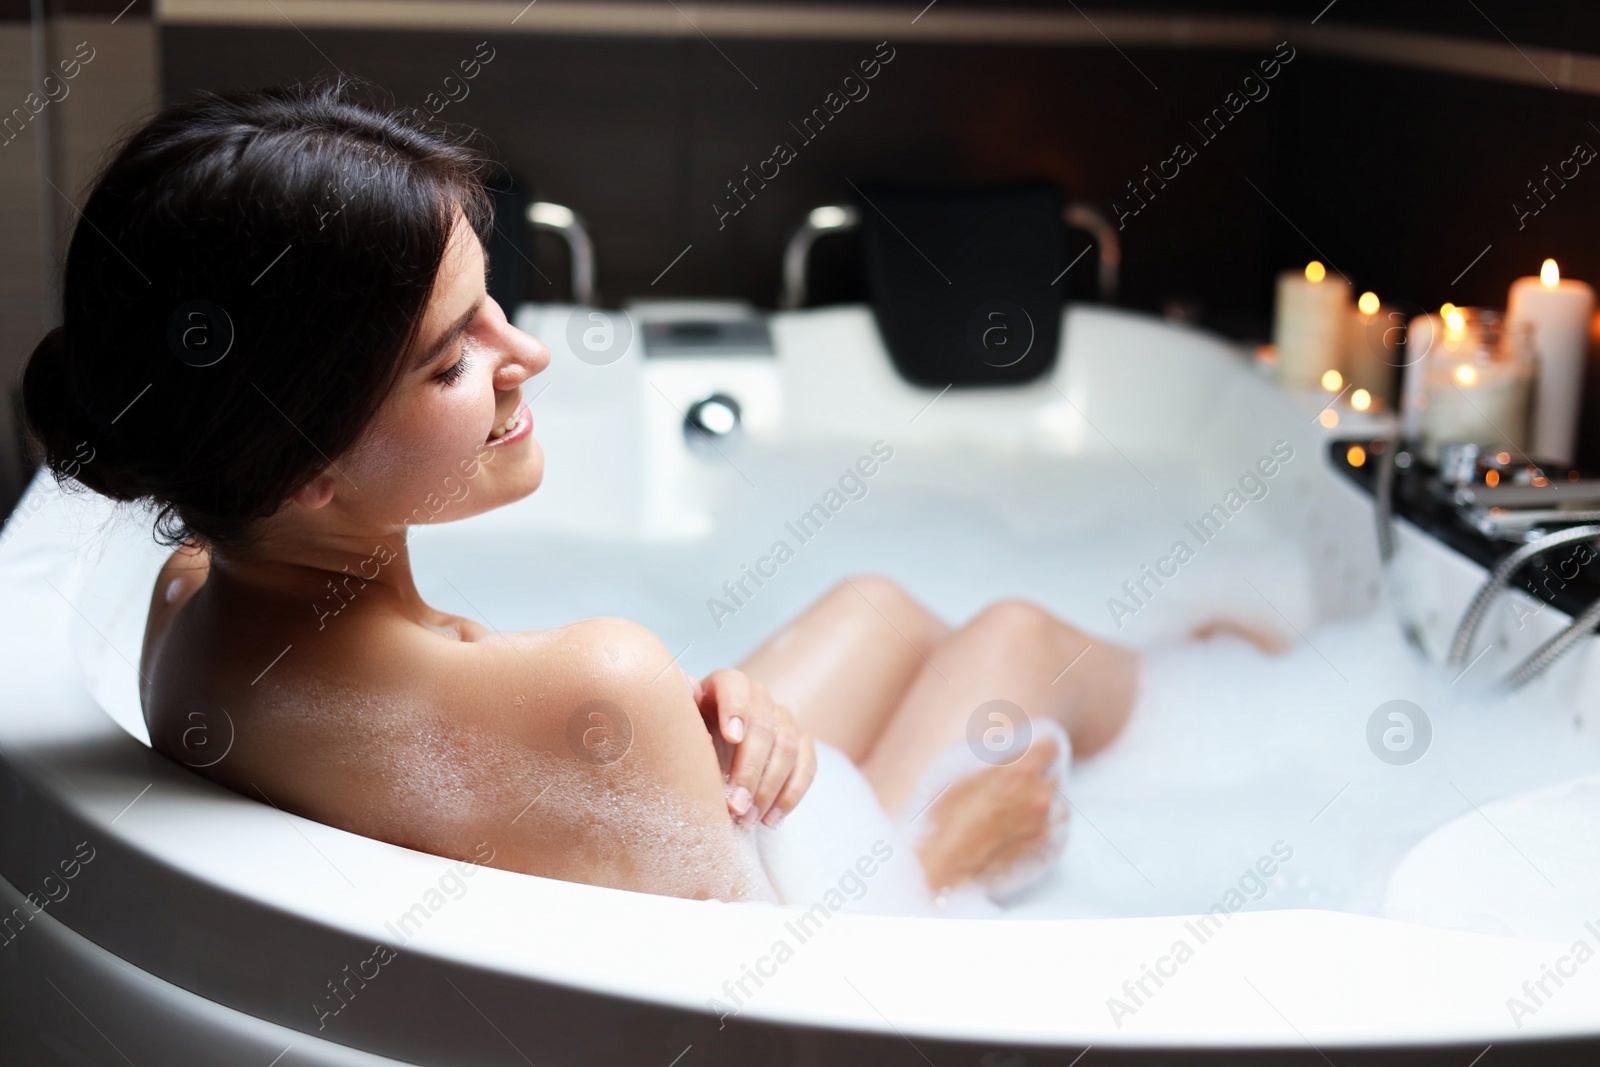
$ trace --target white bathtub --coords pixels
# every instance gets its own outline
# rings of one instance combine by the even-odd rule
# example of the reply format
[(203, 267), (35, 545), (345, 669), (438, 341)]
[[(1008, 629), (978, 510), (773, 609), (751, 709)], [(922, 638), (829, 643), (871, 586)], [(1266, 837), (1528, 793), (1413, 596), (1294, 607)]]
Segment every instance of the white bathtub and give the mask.
[[(802, 943), (790, 927), (801, 907), (687, 902), (475, 869), (328, 828), (220, 789), (146, 748), (133, 682), (147, 591), (161, 558), (143, 522), (35, 482), (0, 543), (0, 789), (0, 917), (22, 908), (0, 934), (0, 1031), (23, 1062), (333, 1064), (1072, 1063), (1084, 1050), (1128, 1061), (1159, 1048), (1196, 1062), (1256, 1048), (1308, 1063), (1343, 1049), (1394, 1046), (1462, 1067), (1492, 1043), (1494, 1063), (1600, 1044), (1600, 962), (1574, 961), (1574, 941), (1600, 941), (1600, 745), (1581, 715), (1600, 690), (1591, 640), (1515, 699), (1486, 696), (1427, 665), (1402, 643), (1383, 595), (1368, 502), (1330, 470), (1314, 411), (1273, 390), (1232, 347), (1140, 316), (1081, 307), (1066, 314), (1061, 360), (1048, 380), (1004, 391), (917, 390), (895, 378), (863, 308), (835, 308), (776, 316), (777, 359), (582, 363), (566, 350), (567, 307), (527, 307), (518, 320), (553, 346), (553, 368), (527, 387), (549, 462), (545, 487), (526, 502), (415, 537), (419, 584), (433, 603), (512, 630), (613, 613), (651, 625), (694, 673), (734, 662), (774, 626), (847, 573), (886, 572), (954, 622), (999, 595), (1031, 596), (1087, 628), (1146, 648), (1146, 693), (1125, 738), (1074, 774), (1075, 836), (1059, 871), (998, 920), (837, 915)], [(1295, 458), (1119, 630), (1107, 604), (1278, 441)], [(895, 457), (720, 626), (708, 605), (879, 440)], [(1407, 574), (1435, 629), (1448, 629), (1482, 571), (1406, 529)], [(1381, 763), (1364, 741), (1371, 711), (1393, 698), (1416, 700), (1433, 716), (1433, 749), (1408, 767)], [(684, 448), (681, 409), (718, 388), (742, 402), (748, 439), (719, 456)], [(1235, 640), (1194, 647), (1172, 639), (1214, 609), (1299, 635), (1287, 656), (1270, 661)], [(1480, 666), (1487, 677), (1566, 621), (1548, 608), (1520, 630), (1494, 615), (1498, 647)], [(711, 1008), (742, 977), (750, 994), (726, 1021)], [(1550, 967), (1565, 975), (1533, 1004), (1522, 988)], [(1195, 926), (1214, 903), (1231, 914)]]

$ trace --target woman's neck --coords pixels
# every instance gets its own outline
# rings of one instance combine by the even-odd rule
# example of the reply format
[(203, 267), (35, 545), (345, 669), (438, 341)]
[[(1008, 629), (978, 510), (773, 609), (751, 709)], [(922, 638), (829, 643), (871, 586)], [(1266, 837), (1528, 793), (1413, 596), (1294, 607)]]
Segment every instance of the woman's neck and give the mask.
[(213, 549), (211, 556), (212, 574), (232, 586), (272, 598), (309, 599), (314, 604), (326, 599), (331, 610), (356, 594), (376, 587), (389, 594), (382, 599), (395, 603), (409, 617), (426, 624), (439, 614), (426, 606), (415, 586), (405, 529), (374, 529), (363, 531), (333, 528), (320, 514), (302, 514), (287, 522), (282, 515), (264, 520), (247, 547)]

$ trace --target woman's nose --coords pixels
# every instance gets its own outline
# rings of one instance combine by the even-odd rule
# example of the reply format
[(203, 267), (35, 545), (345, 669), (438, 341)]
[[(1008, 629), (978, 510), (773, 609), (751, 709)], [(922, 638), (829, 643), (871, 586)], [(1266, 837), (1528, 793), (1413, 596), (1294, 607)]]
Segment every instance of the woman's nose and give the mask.
[(528, 379), (542, 372), (550, 364), (551, 354), (547, 346), (540, 340), (508, 324), (506, 341), (501, 364), (496, 373), (496, 387), (503, 389), (515, 388)]

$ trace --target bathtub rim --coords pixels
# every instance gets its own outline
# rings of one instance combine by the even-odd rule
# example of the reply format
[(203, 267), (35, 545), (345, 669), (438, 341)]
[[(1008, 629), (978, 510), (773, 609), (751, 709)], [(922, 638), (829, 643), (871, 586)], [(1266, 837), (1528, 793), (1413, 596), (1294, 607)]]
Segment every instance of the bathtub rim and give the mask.
[[(32, 723), (33, 739), (13, 744), (18, 702), (0, 709), (4, 791), (35, 808), (32, 829), (57, 822), (57, 831), (18, 842), (14, 822), (0, 834), (0, 874), (21, 887), (27, 871), (47, 869), (54, 855), (70, 855), (69, 826), (84, 828), (126, 852), (131, 872), (121, 877), (133, 887), (154, 867), (162, 867), (208, 892), (231, 894), (232, 906), (245, 912), (279, 911), (331, 934), (376, 936), (377, 924), (351, 924), (317, 907), (263, 891), (174, 854), (142, 820), (156, 802), (201, 798), (206, 812), (241, 806), (263, 821), (278, 818), (264, 806), (216, 785), (161, 757), (122, 728), (80, 685), (75, 674), (53, 679), (43, 696), (54, 709), (49, 730)], [(952, 1041), (1021, 1041), (1041, 1045), (1143, 1047), (1294, 1047), (1301, 1039), (1276, 1026), (1118, 1030), (1110, 1026), (1003, 1030), (953, 1008), (931, 1022), (888, 1021), (866, 1006), (831, 1013), (789, 1003), (781, 996), (759, 996), (742, 1013), (754, 1022), (884, 1034), (899, 1032)], [(557, 985), (610, 999), (620, 998), (705, 1015), (708, 982), (685, 994), (669, 972), (644, 979), (631, 968), (614, 968), (603, 976), (575, 974), (549, 960), (512, 967), (420, 939), (405, 950), (421, 958), (478, 968), (503, 980)], [(710, 910), (746, 917), (742, 925), (747, 944), (753, 915), (772, 914), (767, 906), (706, 904), (637, 894), (494, 871), (490, 878), (514, 879), (543, 899), (580, 899), (607, 913), (646, 910), (668, 917), (667, 925), (703, 925)], [(929, 922), (948, 933), (957, 926), (1045, 931), (1046, 940), (1093, 925), (1127, 935), (1171, 931), (1185, 916), (1089, 920), (964, 920), (837, 915), (833, 922), (868, 940), (888, 929), (926, 930)], [(1553, 944), (1454, 932), (1338, 912), (1273, 910), (1237, 913), (1229, 923), (1233, 931), (1260, 929), (1260, 937), (1286, 921), (1309, 927), (1358, 926), (1396, 936), (1480, 946), (1520, 946), (1548, 956)], [(336, 841), (345, 852), (385, 852), (413, 870), (446, 871), (452, 862), (284, 815), (323, 844)], [(1316, 1037), (1319, 1046), (1431, 1045), (1462, 1040), (1460, 1027), (1450, 1023), (1428, 1031), (1373, 1033), (1370, 1025)], [(69, 607), (43, 587), (44, 573), (31, 580), (32, 641), (67, 640)], [(86, 919), (73, 928), (139, 968), (210, 1000), (214, 991), (188, 986), (176, 975)], [(60, 746), (94, 754), (116, 749), (109, 778), (92, 768), (68, 788), (75, 770), (56, 761)], [(1600, 1035), (1600, 1021), (1565, 1012), (1565, 1020), (1545, 1019), (1534, 1036), (1554, 1038)], [(1522, 1035), (1483, 1018), (1479, 1035), (1486, 1041), (1505, 1041)], [(9, 677), (28, 656), (16, 640), (0, 650)], [(296, 1024), (223, 999), (225, 1005), (286, 1026)], [(73, 561), (59, 555), (52, 569), (60, 580)], [(121, 823), (131, 798), (141, 804)], [(1138, 975), (1137, 966), (1123, 966), (1115, 973)], [(316, 868), (323, 861), (307, 854), (304, 862)], [(1537, 974), (1536, 961), (1530, 961), (1526, 973)], [(797, 916), (798, 906), (777, 913)], [(149, 781), (150, 795), (138, 792)]]
[[(77, 836), (66, 827), (89, 828), (126, 869), (116, 877), (126, 885), (146, 880), (158, 866), (235, 911), (242, 929), (288, 921), (314, 929), (318, 938), (340, 939), (353, 946), (373, 941), (375, 923), (367, 927), (264, 891), (259, 886), (212, 880), (170, 856), (153, 853), (134, 831), (109, 824), (117, 808), (106, 795), (94, 796), (92, 782), (76, 804), (60, 804), (58, 796), (40, 788), (37, 763), (31, 770), (9, 753), (0, 758), (0, 788), (11, 794), (28, 789), (59, 810), (32, 820), (35, 827), (53, 824), (55, 832), (37, 837), (23, 850), (8, 832), (0, 849), (0, 874), (21, 891), (13, 872), (41, 869), (17, 854), (54, 855), (47, 846)], [(998, 1030), (974, 1014), (965, 1019), (948, 1012), (934, 1025), (883, 1016), (876, 1007), (830, 1013), (811, 1010), (798, 1012), (780, 996), (756, 998), (740, 1016), (760, 1024), (960, 1042), (1001, 1043), (1047, 1047), (1296, 1049), (1308, 1041), (1295, 1031), (1278, 1027), (1123, 1031), (1109, 1027), (1065, 1031), (1055, 1028)], [(553, 960), (528, 961), (520, 968), (464, 950), (459, 941), (439, 944), (403, 944), (402, 952), (427, 965), (444, 965), (522, 987), (557, 986), (601, 1000), (688, 1012), (709, 1018), (704, 999), (683, 991), (666, 975), (643, 981), (625, 961), (602, 981), (546, 967)], [(1302, 934), (1310, 927), (1330, 927), (1334, 940), (1385, 933), (1389, 940), (1452, 943), (1474, 957), (1490, 947), (1531, 950), (1531, 957), (1546, 958), (1563, 944), (1428, 927), (1381, 918), (1309, 909), (1275, 909), (1235, 913), (1228, 926), (1233, 945), (1250, 938), (1257, 948), (1271, 945), (1287, 926)], [(1159, 931), (1164, 937), (1190, 915), (1099, 919), (961, 919), (839, 914), (829, 925), (843, 924), (853, 943), (895, 927), (909, 934), (952, 930), (957, 926), (988, 933), (1007, 927), (1014, 935), (1056, 935), (1096, 928), (1116, 937)], [(484, 868), (542, 894), (554, 893), (596, 904), (609, 913), (647, 908), (670, 916), (675, 924), (702, 927), (742, 912), (745, 927), (801, 913), (799, 906), (688, 901), (570, 883)], [(1563, 1021), (1544, 1024), (1535, 1032), (1517, 1034), (1487, 1024), (1478, 1032), (1465, 1032), (1449, 1021), (1407, 1034), (1354, 1028), (1343, 1035), (1314, 1030), (1316, 1048), (1423, 1047), (1481, 1042), (1600, 1038), (1600, 1020), (1585, 1020), (1569, 1011)], [(179, 975), (106, 936), (106, 915), (74, 921), (71, 912), (47, 908), (45, 914), (141, 971), (212, 1002), (279, 1026), (316, 1032), (251, 1004), (217, 997), (212, 989), (194, 988)], [(348, 839), (360, 849), (406, 855), (409, 861), (442, 873), (454, 867), (453, 861), (364, 838), (292, 816), (288, 817), (319, 829), (323, 849), (333, 840)], [(165, 786), (180, 784), (225, 795), (217, 799), (252, 803), (174, 765)], [(120, 745), (142, 746), (106, 718)], [(1389, 961), (1371, 960), (1375, 971), (1406, 957), (1408, 949)], [(1307, 969), (1319, 970), (1324, 964), (1311, 960)], [(1574, 991), (1568, 1004), (1583, 996)], [(177, 799), (192, 804), (192, 796)]]

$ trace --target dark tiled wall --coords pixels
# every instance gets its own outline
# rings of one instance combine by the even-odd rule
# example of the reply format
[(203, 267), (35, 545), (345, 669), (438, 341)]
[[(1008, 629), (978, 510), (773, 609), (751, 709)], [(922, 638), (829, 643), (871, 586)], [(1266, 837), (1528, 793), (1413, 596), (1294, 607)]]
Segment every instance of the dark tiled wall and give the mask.
[[(1245, 106), (1212, 141), (1194, 128), (1268, 54), (1137, 49), (931, 45), (899, 42), (863, 100), (848, 105), (809, 143), (793, 128), (875, 48), (870, 43), (558, 38), (508, 35), (490, 39), (496, 57), (443, 117), (475, 126), (541, 197), (568, 203), (588, 218), (596, 234), (602, 295), (610, 301), (653, 295), (732, 295), (770, 306), (776, 293), (782, 242), (810, 206), (852, 196), (848, 181), (981, 182), (1045, 175), (1114, 216), (1136, 205), (1125, 183), (1143, 179), (1183, 141), (1195, 154), (1165, 186), (1140, 184), (1147, 205), (1125, 218), (1123, 303), (1154, 310), (1175, 299), (1200, 306), (1205, 322), (1242, 336), (1266, 334), (1274, 271), (1319, 255), (1385, 298), (1499, 304), (1510, 280), (1553, 254), (1571, 276), (1600, 279), (1600, 166), (1590, 166), (1521, 230), (1510, 204), (1583, 138), (1600, 147), (1593, 96), (1296, 54), (1269, 85), (1271, 95)], [(338, 68), (383, 84), (401, 103), (420, 104), (484, 36), (370, 31), (237, 30), (180, 27), (163, 30), (165, 85), (170, 100), (193, 90), (297, 79)], [(721, 227), (714, 204), (733, 205), (725, 187), (769, 156), (780, 141), (795, 148), (796, 158)], [(541, 247), (529, 296), (560, 296), (564, 268), (558, 249)], [(1526, 31), (1555, 35), (1578, 16), (1558, 4)], [(1429, 29), (1467, 34), (1474, 30), (1458, 11)], [(694, 246), (659, 281), (651, 282), (689, 245)]]
[[(1503, 307), (1508, 285), (1518, 275), (1536, 274), (1543, 257), (1556, 257), (1565, 274), (1600, 285), (1600, 157), (1563, 186), (1559, 176), (1539, 188), (1545, 207), (1528, 191), (1527, 182), (1543, 182), (1583, 142), (1600, 151), (1600, 99), (1588, 95), (1372, 65), (1323, 61), (1306, 64), (1295, 108), (1276, 145), (1284, 178), (1282, 206), (1347, 274), (1386, 295), (1406, 296), (1432, 308), (1445, 301)], [(1287, 227), (1274, 234), (1273, 255), (1287, 259), (1298, 242)]]
[[(1306, 236), (1285, 225), (1274, 228), (1265, 254), (1272, 262), (1289, 263), (1307, 254), (1308, 238), (1361, 286), (1432, 309), (1445, 302), (1503, 308), (1511, 280), (1537, 272), (1544, 257), (1555, 257), (1565, 275), (1600, 287), (1600, 155), (1578, 167), (1573, 150), (1580, 144), (1600, 151), (1600, 101), (1595, 96), (1356, 63), (1308, 62), (1275, 148), (1279, 169), (1280, 205)], [(1583, 467), (1600, 472), (1600, 350), (1592, 345), (1578, 456)], [(1579, 174), (1563, 185), (1560, 175), (1576, 168)]]
[[(776, 295), (782, 243), (810, 206), (851, 197), (849, 181), (978, 182), (1045, 176), (1107, 210), (1125, 183), (1169, 154), (1175, 140), (1238, 83), (1256, 56), (1162, 50), (1121, 56), (1113, 50), (896, 44), (864, 99), (848, 105), (810, 142), (795, 129), (874, 49), (873, 43), (719, 41), (726, 58), (704, 41), (509, 37), (490, 41), (497, 52), (464, 101), (447, 107), (442, 116), (478, 127), (541, 197), (569, 203), (590, 221), (597, 240), (602, 294), (612, 301), (644, 295), (729, 295), (769, 305)], [(1272, 165), (1268, 146), (1281, 119), (1284, 92), (1250, 107), (1126, 228), (1124, 295), (1130, 303), (1153, 307), (1176, 294), (1225, 309), (1268, 281), (1262, 254), (1272, 223), (1259, 200), (1220, 213), (1215, 206), (1233, 190), (1253, 196), (1243, 176), (1267, 183)], [(482, 37), (322, 31), (312, 34), (324, 57), (295, 32), (168, 28), (163, 37), (165, 84), (170, 99), (195, 89), (257, 84), (312, 76), (333, 64), (386, 86), (401, 103), (420, 103)], [(736, 216), (721, 219), (713, 205), (736, 206), (725, 187), (770, 156), (781, 141), (796, 155)], [(559, 257), (539, 259), (543, 273), (560, 281)], [(651, 281), (690, 243), (694, 246), (658, 284)], [(1273, 86), (1286, 86), (1298, 72), (1292, 64)]]

